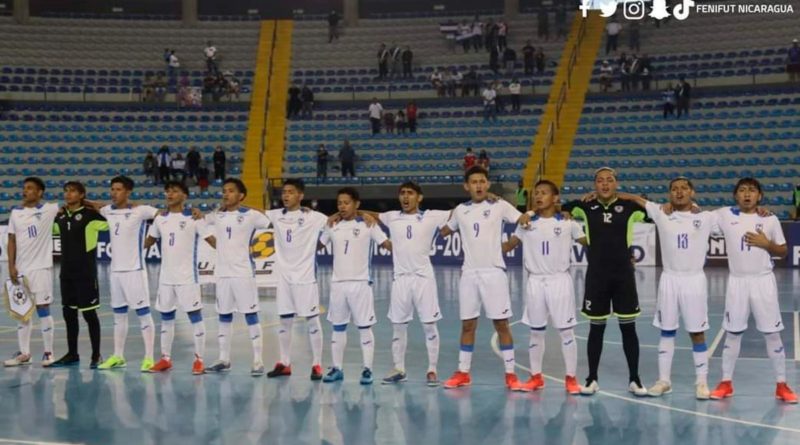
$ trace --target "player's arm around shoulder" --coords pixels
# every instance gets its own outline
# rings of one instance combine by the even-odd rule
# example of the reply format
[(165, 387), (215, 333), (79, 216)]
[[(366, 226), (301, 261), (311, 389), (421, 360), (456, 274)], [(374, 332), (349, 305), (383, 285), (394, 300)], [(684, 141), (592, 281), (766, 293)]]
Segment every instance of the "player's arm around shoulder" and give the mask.
[(576, 221), (570, 220), (568, 223), (570, 227), (570, 231), (572, 239), (576, 242), (584, 246), (588, 246), (589, 244), (582, 225)]
[(450, 214), (445, 224), (440, 228), (439, 235), (442, 237), (446, 237), (458, 230), (458, 212), (460, 205), (450, 211)]

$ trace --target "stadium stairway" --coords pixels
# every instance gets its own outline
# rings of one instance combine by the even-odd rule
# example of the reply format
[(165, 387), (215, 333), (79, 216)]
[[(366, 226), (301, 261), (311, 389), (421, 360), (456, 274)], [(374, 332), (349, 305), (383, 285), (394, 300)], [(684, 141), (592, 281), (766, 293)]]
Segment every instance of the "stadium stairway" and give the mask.
[(276, 38), (271, 66), (270, 88), (266, 128), (266, 148), (263, 159), (262, 171), (266, 172), (266, 178), (281, 178), (283, 171), (283, 160), (285, 148), (285, 140), (287, 123), (286, 108), (290, 77), (290, 69), (292, 53), (292, 42), (293, 20), (279, 20), (277, 23)]
[(252, 95), (249, 114), (249, 119), (245, 145), (242, 178), (249, 192), (245, 200), (246, 205), (258, 208), (263, 208), (264, 198), (261, 164), (261, 158), (266, 117), (266, 108), (270, 78), (270, 62), (273, 52), (273, 45), (275, 34), (275, 21), (262, 21), (260, 31)]
[[(603, 38), (605, 20), (596, 12), (591, 12), (586, 19), (577, 14), (574, 19), (567, 42), (561, 56), (545, 110), (541, 120), (523, 176), (525, 183), (530, 185), (536, 180), (544, 151), (549, 142), (549, 130), (551, 123), (558, 121), (558, 125), (554, 127), (552, 144), (549, 148), (544, 162), (542, 179), (549, 179), (560, 185), (562, 184), (574, 138), (577, 131), (586, 94), (588, 90), (597, 53)], [(561, 85), (569, 84), (566, 93), (566, 98), (558, 115), (557, 110), (562, 91)], [(577, 57), (570, 76), (570, 61), (573, 47), (577, 44)], [(582, 22), (585, 22), (585, 34), (578, 45)]]

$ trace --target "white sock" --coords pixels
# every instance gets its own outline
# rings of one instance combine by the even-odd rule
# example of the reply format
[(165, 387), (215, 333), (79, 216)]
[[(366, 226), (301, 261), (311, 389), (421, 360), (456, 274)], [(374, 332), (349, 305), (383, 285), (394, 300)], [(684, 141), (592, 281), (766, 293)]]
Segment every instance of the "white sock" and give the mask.
[(205, 355), (206, 335), (205, 324), (204, 319), (196, 322), (192, 323), (194, 338), (195, 355), (201, 360)]
[(170, 359), (171, 357), (171, 352), (175, 334), (175, 319), (165, 320), (162, 319), (161, 324), (160, 338), (161, 344), (161, 353), (165, 358)]
[(568, 376), (576, 376), (577, 368), (577, 344), (574, 335), (574, 331), (571, 327), (560, 331), (562, 346), (562, 353), (564, 358), (566, 374)]
[(278, 327), (279, 353), (280, 357), (280, 361), (283, 365), (288, 366), (290, 365), (291, 356), (292, 330), (294, 319), (293, 317), (280, 317), (280, 323)]
[(338, 331), (334, 330), (332, 334), (331, 345), (331, 351), (333, 366), (341, 370), (342, 369), (344, 352), (346, 347), (347, 341), (347, 331)]
[(693, 357), (696, 373), (696, 384), (707, 384), (708, 366), (708, 356), (707, 347), (705, 343), (693, 344)]
[(500, 345), (502, 356), (504, 361), (505, 373), (515, 373), (515, 352), (512, 344), (510, 345)]
[(30, 354), (30, 341), (31, 337), (32, 325), (30, 318), (27, 322), (20, 322), (18, 325), (18, 343), (19, 349), (22, 354)]
[(53, 353), (54, 333), (54, 320), (52, 316), (48, 314), (48, 316), (40, 318), (41, 331), (43, 340), (44, 352)]
[(260, 323), (256, 323), (248, 326), (248, 330), (251, 340), (254, 358), (254, 363), (257, 362), (261, 363), (263, 360), (263, 336), (262, 327)]
[(660, 337), (658, 348), (658, 358), (659, 380), (666, 382), (671, 382), (671, 368), (673, 360), (675, 348), (675, 339), (674, 335), (665, 337), (663, 333)]
[(226, 362), (230, 362), (231, 346), (233, 330), (232, 322), (225, 322), (219, 321), (219, 332), (218, 336), (219, 346), (219, 360)]
[(397, 323), (393, 325), (393, 335), (391, 349), (395, 369), (402, 372), (405, 372), (405, 355), (407, 347), (407, 337), (408, 323)]
[(143, 339), (146, 359), (152, 359), (154, 355), (154, 346), (155, 336), (153, 319), (151, 313), (148, 312), (147, 314), (139, 316), (139, 320)]
[(362, 352), (363, 360), (363, 366), (366, 368), (372, 369), (373, 365), (374, 352), (375, 348), (374, 336), (371, 327), (366, 329), (359, 328), (359, 332)]
[(734, 372), (735, 365), (739, 355), (741, 346), (741, 341), (742, 333), (735, 334), (730, 332), (726, 333), (724, 348), (722, 354), (722, 360), (723, 380), (731, 380)]
[(120, 357), (124, 357), (125, 344), (128, 330), (128, 314), (127, 313), (114, 313), (114, 355)]
[(440, 344), (439, 334), (437, 324), (435, 323), (423, 323), (423, 329), (424, 331), (429, 364), (428, 367), (428, 372), (436, 372), (438, 363)]
[(530, 371), (531, 375), (541, 374), (542, 370), (542, 364), (545, 347), (545, 330), (530, 329), (530, 334), (529, 349)]
[(474, 345), (461, 345), (459, 353), (459, 358), (458, 371), (465, 373), (469, 373), (471, 366), (472, 353), (474, 349)]
[(321, 365), (323, 345), (323, 334), (319, 315), (308, 319), (308, 331), (312, 354), (312, 365)]
[(786, 382), (786, 365), (785, 350), (779, 332), (769, 333), (764, 334), (768, 356), (772, 362), (774, 369), (777, 383), (781, 383)]

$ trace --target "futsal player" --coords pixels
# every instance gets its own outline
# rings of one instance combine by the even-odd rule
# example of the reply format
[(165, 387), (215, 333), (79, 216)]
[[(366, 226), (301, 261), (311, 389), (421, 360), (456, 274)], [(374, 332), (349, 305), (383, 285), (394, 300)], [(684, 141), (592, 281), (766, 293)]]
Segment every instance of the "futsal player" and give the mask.
[[(12, 209), (7, 227), (8, 233), (7, 251), (10, 281), (15, 284), (21, 284), (20, 277), (27, 285), (39, 318), (44, 350), (41, 363), (43, 367), (50, 366), (55, 360), (53, 350), (54, 335), (53, 331), (54, 323), (50, 310), (50, 305), (53, 300), (53, 256), (52, 229), (58, 210), (57, 204), (42, 202), (45, 186), (44, 182), (38, 177), (24, 178), (22, 194), (22, 206)], [(11, 367), (31, 364), (30, 342), (32, 327), (32, 319), (18, 322), (17, 333), (19, 351), (10, 359), (4, 361), (4, 366)]]
[(552, 181), (542, 180), (535, 184), (532, 200), (535, 212), (528, 227), (518, 225), (514, 233), (503, 246), (503, 252), (512, 251), (518, 244), (523, 243), (523, 261), (527, 276), (525, 291), (525, 307), (522, 322), (530, 327), (530, 339), (528, 347), (530, 361), (531, 377), (523, 386), (527, 391), (541, 390), (545, 385), (542, 373), (542, 364), (545, 348), (545, 331), (549, 316), (560, 335), (562, 352), (566, 368), (565, 389), (570, 394), (580, 394), (580, 386), (576, 380), (577, 358), (577, 346), (574, 334), (576, 319), (575, 297), (573, 281), (569, 271), (573, 240), (585, 245), (586, 237), (580, 224), (574, 220), (565, 219), (555, 210), (560, 198), (559, 189)]
[(607, 166), (596, 170), (594, 183), (596, 198), (586, 201), (573, 201), (564, 205), (563, 210), (571, 213), (573, 217), (583, 221), (588, 245), (587, 250), (588, 267), (586, 273), (584, 300), (581, 313), (591, 321), (587, 347), (589, 374), (580, 392), (585, 395), (591, 395), (599, 391), (598, 369), (603, 346), (603, 339), (607, 320), (614, 314), (618, 318), (629, 375), (629, 391), (639, 397), (647, 396), (647, 391), (642, 384), (638, 373), (639, 357), (639, 343), (634, 322), (640, 311), (630, 248), (633, 237), (633, 224), (645, 220), (645, 210), (636, 203), (618, 199), (616, 172)]
[(201, 289), (198, 278), (197, 257), (199, 239), (206, 237), (205, 224), (202, 220), (195, 220), (191, 211), (185, 207), (189, 192), (184, 182), (170, 181), (164, 185), (167, 210), (158, 213), (151, 226), (144, 245), (146, 250), (160, 239), (161, 263), (159, 277), (159, 284), (155, 308), (161, 315), (161, 358), (150, 370), (150, 372), (165, 372), (173, 367), (171, 352), (175, 334), (175, 317), (178, 306), (187, 314), (192, 326), (194, 341), (194, 360), (192, 366), (192, 374), (199, 375), (204, 373), (203, 358), (205, 354), (206, 331), (202, 313)]
[(525, 391), (524, 387), (515, 374), (515, 362), (513, 340), (508, 320), (512, 316), (508, 279), (502, 254), (501, 237), (504, 223), (527, 225), (530, 218), (518, 211), (506, 201), (487, 199), (490, 186), (487, 170), (476, 165), (465, 172), (464, 190), (469, 193), (471, 200), (458, 205), (453, 211), (448, 223), (441, 229), (440, 235), (444, 237), (456, 231), (460, 232), (464, 253), (464, 259), (459, 286), (459, 309), (462, 327), (458, 370), (443, 384), (446, 389), (471, 385), (470, 370), (477, 326), (482, 306), (488, 319), (493, 321), (494, 327), (499, 337), (499, 344), (505, 367), (505, 383), (507, 388), (513, 391)]
[(357, 215), (360, 199), (357, 190), (351, 187), (344, 187), (337, 192), (337, 207), (340, 220), (331, 227), (326, 227), (320, 239), (320, 245), (326, 245), (330, 240), (333, 257), (333, 270), (330, 287), (330, 305), (327, 318), (333, 326), (333, 330), (331, 342), (333, 366), (325, 376), (323, 382), (328, 383), (343, 380), (343, 360), (347, 339), (347, 326), (351, 319), (358, 326), (363, 360), (363, 367), (360, 380), (361, 385), (373, 384), (373, 374), (372, 369), (375, 345), (372, 327), (376, 322), (374, 310), (374, 298), (371, 285), (370, 266), (373, 243), (391, 249), (391, 244), (378, 225), (368, 226), (363, 217)]
[(323, 377), (321, 364), (323, 344), (323, 334), (319, 316), (320, 312), (319, 292), (316, 277), (316, 252), (320, 235), (329, 218), (318, 212), (301, 207), (305, 189), (304, 182), (300, 179), (287, 179), (283, 185), (281, 193), (283, 208), (268, 210), (265, 215), (272, 223), (276, 248), (278, 281), (276, 301), (280, 323), (278, 333), (280, 360), (271, 371), (267, 373), (267, 377), (290, 376), (291, 372), (292, 329), (295, 316), (306, 318), (312, 354), (311, 380), (319, 380)]
[(426, 374), (426, 385), (433, 387), (439, 385), (437, 367), (440, 343), (437, 321), (442, 318), (438, 300), (437, 285), (430, 258), (431, 244), (449, 218), (450, 212), (438, 210), (421, 210), (420, 205), (424, 199), (421, 187), (413, 182), (406, 182), (400, 185), (398, 198), (401, 209), (379, 213), (367, 212), (388, 228), (392, 245), (394, 279), (393, 279), (388, 317), (393, 324), (392, 353), (394, 368), (383, 380), (384, 385), (407, 381), (405, 359), (408, 341), (408, 324), (412, 320), (415, 308), (422, 324), (428, 357), (428, 366)]
[(150, 298), (147, 274), (143, 253), (146, 230), (146, 222), (154, 218), (159, 210), (149, 205), (134, 205), (129, 199), (134, 187), (133, 180), (125, 176), (117, 176), (111, 180), (111, 196), (112, 204), (101, 207), (98, 212), (107, 219), (109, 226), (111, 254), (112, 258), (110, 278), (111, 304), (114, 315), (114, 354), (99, 365), (98, 369), (105, 370), (125, 367), (124, 349), (128, 330), (128, 311), (131, 307), (138, 315), (145, 353), (139, 370), (147, 373), (154, 364), (153, 356), (155, 335), (153, 319), (150, 310)]
[(78, 316), (79, 312), (87, 323), (92, 351), (90, 369), (96, 369), (102, 361), (100, 350), (101, 340), (101, 329), (97, 310), (100, 306), (97, 273), (97, 243), (100, 232), (110, 230), (106, 219), (95, 210), (84, 203), (86, 192), (84, 185), (76, 181), (68, 181), (63, 187), (65, 206), (62, 212), (56, 218), (53, 233), (60, 236), (61, 251), (60, 282), (62, 309), (66, 327), (68, 350), (66, 354), (50, 366), (55, 367), (77, 365), (80, 361), (78, 347), (79, 325)]
[(670, 214), (665, 213), (660, 205), (632, 194), (618, 193), (620, 199), (632, 201), (645, 208), (658, 229), (663, 268), (659, 283), (655, 316), (652, 324), (661, 330), (658, 352), (659, 379), (647, 393), (654, 398), (672, 392), (671, 370), (675, 347), (675, 337), (682, 318), (685, 328), (691, 337), (695, 372), (695, 392), (697, 400), (706, 400), (711, 395), (707, 384), (708, 360), (705, 332), (709, 327), (708, 316), (708, 287), (704, 269), (709, 236), (717, 223), (716, 213), (706, 211), (698, 212), (692, 210), (695, 192), (691, 179), (678, 177), (669, 182), (669, 192)]
[(206, 368), (206, 372), (226, 372), (231, 370), (230, 354), (233, 331), (232, 324), (234, 311), (244, 314), (253, 350), (253, 364), (251, 368), (251, 376), (262, 376), (265, 372), (262, 356), (263, 344), (263, 334), (259, 319), (259, 301), (254, 266), (250, 254), (250, 245), (253, 234), (256, 230), (269, 228), (269, 221), (263, 212), (248, 208), (241, 205), (248, 191), (242, 181), (236, 178), (227, 178), (223, 184), (223, 197), (220, 209), (206, 215), (205, 221), (208, 225), (206, 241), (217, 250), (214, 274), (216, 281), (216, 308), (219, 315), (219, 359)]
[(777, 286), (773, 270), (773, 257), (783, 258), (789, 253), (779, 219), (773, 215), (765, 217), (757, 215), (757, 207), (763, 196), (761, 183), (753, 178), (741, 178), (733, 189), (737, 207), (726, 207), (716, 210), (720, 230), (725, 237), (730, 272), (727, 285), (723, 328), (726, 332), (724, 349), (722, 355), (722, 380), (709, 396), (713, 399), (723, 399), (734, 395), (732, 380), (736, 361), (740, 353), (742, 335), (747, 328), (749, 316), (753, 315), (757, 328), (765, 338), (767, 353), (773, 365), (777, 383), (775, 397), (784, 402), (794, 404), (799, 399), (786, 383), (785, 349), (779, 333), (784, 329), (779, 305)]

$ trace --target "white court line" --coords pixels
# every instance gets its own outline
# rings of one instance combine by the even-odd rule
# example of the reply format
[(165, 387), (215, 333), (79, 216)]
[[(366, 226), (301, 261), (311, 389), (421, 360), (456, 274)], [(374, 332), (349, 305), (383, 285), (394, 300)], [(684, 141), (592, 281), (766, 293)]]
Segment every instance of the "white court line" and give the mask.
[(793, 345), (795, 352), (795, 356), (794, 361), (800, 361), (800, 311), (794, 311), (793, 314), (794, 339)]
[(37, 441), (29, 441), (25, 440), (13, 439), (0, 438), (0, 443), (16, 444), (29, 445), (81, 445), (84, 443), (70, 442), (59, 442)]
[(708, 350), (708, 357), (711, 358), (715, 352), (725, 333), (724, 329), (720, 328), (720, 329), (711, 344), (711, 345)]
[[(640, 343), (640, 347), (643, 348), (658, 349), (659, 345), (643, 344)], [(622, 345), (622, 342), (615, 341), (609, 340), (604, 340), (603, 343), (606, 344)], [(674, 349), (679, 350), (692, 350), (692, 348), (690, 347), (675, 346)], [(575, 334), (575, 338), (584, 341), (588, 341), (589, 338), (576, 335)]]
[[(787, 427), (778, 425), (773, 425), (727, 417), (664, 405), (637, 398), (632, 398), (601, 390), (597, 394), (623, 401), (681, 413), (701, 417), (749, 426), (782, 431), (800, 434), (800, 429)], [(498, 357), (502, 358), (502, 354), (499, 348), (497, 332), (494, 332), (490, 340), (490, 343), (493, 351)], [(563, 384), (565, 380), (552, 376), (543, 373), (544, 378)], [(524, 370), (530, 373), (530, 369), (516, 362), (516, 367)], [(509, 324), (512, 326), (521, 322), (520, 320)], [(713, 401), (708, 402), (713, 404)]]

